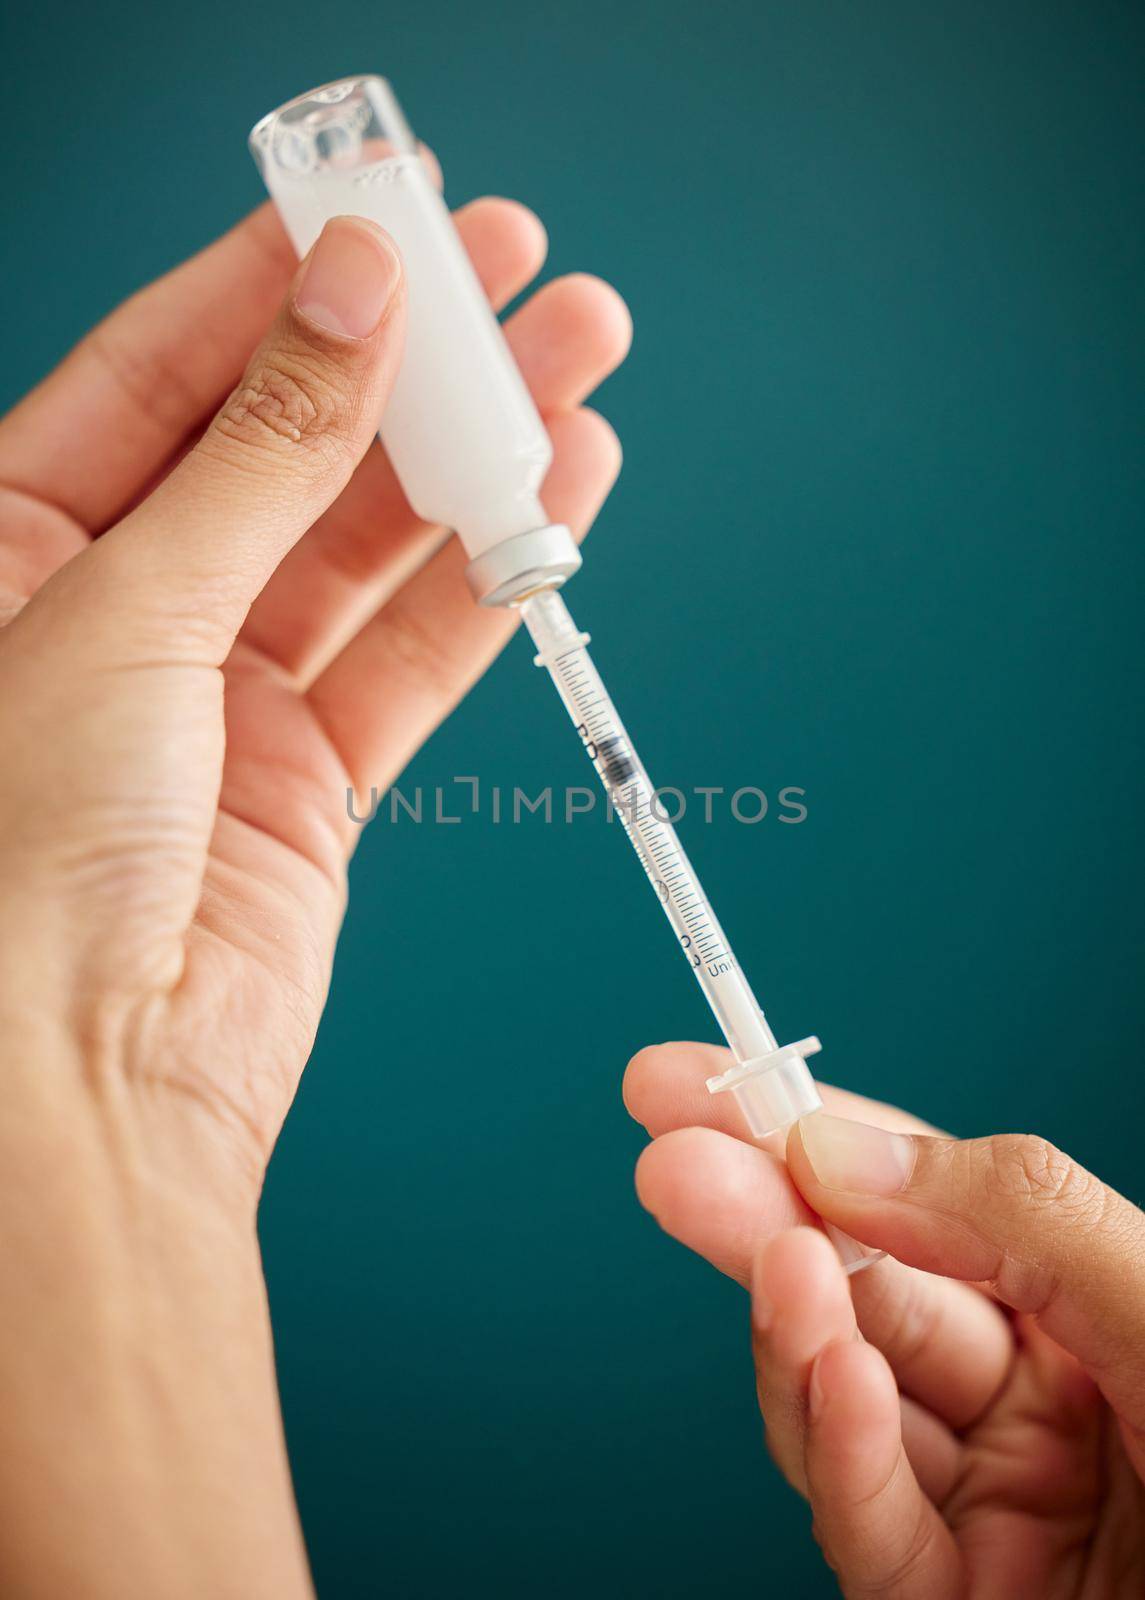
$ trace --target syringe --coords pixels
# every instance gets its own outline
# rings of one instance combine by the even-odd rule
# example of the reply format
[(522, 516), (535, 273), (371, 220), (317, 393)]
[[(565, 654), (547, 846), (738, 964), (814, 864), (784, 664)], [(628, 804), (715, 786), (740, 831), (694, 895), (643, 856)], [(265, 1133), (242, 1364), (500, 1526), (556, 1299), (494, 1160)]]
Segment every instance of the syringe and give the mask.
[(737, 1061), (734, 1068), (707, 1083), (712, 1093), (733, 1088), (754, 1134), (763, 1138), (822, 1105), (804, 1059), (821, 1048), (814, 1036), (781, 1049), (738, 962), (588, 651), (589, 635), (579, 632), (561, 596), (554, 589), (542, 589), (520, 603), (521, 616), (537, 648), (536, 665), (546, 667), (604, 787), (610, 803), (642, 863), (687, 960)]
[[(536, 665), (546, 668), (608, 796), (609, 800), (646, 872), (682, 950), (735, 1058), (735, 1066), (706, 1082), (710, 1093), (732, 1090), (754, 1136), (766, 1139), (823, 1105), (805, 1061), (822, 1047), (815, 1036), (781, 1048), (736, 958), (689, 859), (588, 652), (589, 635), (578, 630), (560, 593), (545, 587), (521, 599), (518, 610), (537, 650)], [(881, 1257), (828, 1224), (827, 1230), (848, 1273), (853, 1274)]]
[[(549, 439), (440, 195), (429, 180), (415, 140), (388, 83), (364, 76), (322, 86), (265, 116), (251, 134), (251, 150), (300, 256), (310, 249), (326, 220), (338, 214), (364, 215), (390, 231), (404, 259), (408, 297), (405, 353), (379, 432), (408, 500), (421, 518), (454, 529), (471, 559), (466, 574), (475, 599), (483, 605), (518, 607), (537, 648), (537, 662), (547, 667), (735, 1057), (735, 1065), (707, 1083), (713, 1093), (732, 1090), (756, 1139), (777, 1133), (823, 1104), (804, 1058), (821, 1048), (815, 1037), (779, 1047), (639, 759), (557, 589), (582, 563), (568, 529), (548, 521), (539, 493), (552, 456)], [(849, 1271), (873, 1258), (839, 1235), (836, 1242)]]

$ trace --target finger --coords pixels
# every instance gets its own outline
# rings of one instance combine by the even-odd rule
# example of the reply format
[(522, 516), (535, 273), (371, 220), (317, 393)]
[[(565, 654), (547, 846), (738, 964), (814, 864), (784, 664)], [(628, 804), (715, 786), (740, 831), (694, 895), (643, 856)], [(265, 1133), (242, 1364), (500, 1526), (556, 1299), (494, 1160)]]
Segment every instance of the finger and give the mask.
[(847, 1283), (832, 1245), (818, 1229), (796, 1228), (770, 1238), (755, 1257), (752, 1279), (752, 1345), (756, 1371), (757, 1393), (770, 1451), (789, 1482), (802, 1493), (807, 1489), (803, 1462), (807, 1388), (814, 1359), (824, 1344), (858, 1335)]
[[(236, 388), (196, 446), (145, 502), (92, 547), (77, 563), (79, 588), (89, 607), (98, 594), (100, 626), (93, 633), (103, 660), (161, 659), (215, 666), (223, 660), (252, 601), (282, 557), (340, 492), (374, 434), (400, 358), (404, 316), (404, 288), (400, 259), (389, 237), (371, 223), (344, 217), (330, 221), (296, 276), (289, 297)], [(34, 600), (21, 621), (37, 608)]]
[[(372, 787), (383, 791), (503, 646), (517, 625), (513, 613), (475, 606), (464, 579), (466, 556), (454, 538), (379, 612), (316, 681), (308, 698), (340, 756), (357, 794), (364, 797)], [(554, 417), (551, 426), (555, 457), (542, 492), (549, 515), (583, 536), (614, 481), (620, 465), (620, 448), (609, 425), (593, 412), (582, 410)], [(357, 832), (340, 803), (335, 809), (348, 841)]]
[(641, 1202), (664, 1230), (743, 1285), (748, 1285), (753, 1259), (765, 1242), (776, 1233), (814, 1222), (813, 1214), (795, 1190), (781, 1159), (714, 1130), (692, 1126), (662, 1135), (642, 1152), (636, 1166), (636, 1188)]
[(892, 1132), (818, 1113), (791, 1130), (787, 1158), (793, 1178), (810, 1205), (852, 1235), (891, 1252), (897, 1259), (954, 1277), (990, 1283), (1004, 1303), (1037, 1318), (1046, 1333), (1078, 1358), (1140, 1441), (1145, 1434), (1145, 1215), (1043, 1139), (1018, 1134), (960, 1142)]
[[(221, 402), (265, 332), (297, 268), (297, 255), (269, 201), (209, 246), (114, 309), (0, 424), (0, 483), (59, 507), (95, 533), (118, 518)], [(459, 210), (455, 221), (489, 296), (502, 304), (524, 287), (544, 261), (545, 237), (541, 224), (526, 208), (508, 200), (481, 199)], [(432, 170), (438, 170), (430, 152), (422, 152)]]
[(487, 296), (494, 308), (499, 310), (524, 289), (542, 268), (547, 252), (547, 235), (539, 218), (525, 206), (505, 197), (482, 197), (460, 208), (453, 214), (455, 224)]
[[(377, 445), (369, 451), (343, 495), (285, 561), (255, 605), (243, 637), (289, 672), (303, 686), (307, 686), (373, 614), (443, 545), (443, 531), (421, 521), (408, 505), (385, 452)], [(596, 279), (577, 276), (547, 285), (505, 327), (510, 348), (539, 408), (548, 414), (570, 410), (622, 361), (630, 344), (631, 326), (626, 308), (614, 291)], [(533, 276), (544, 241), (530, 213), (523, 213), (515, 244), (517, 277)], [(510, 253), (508, 220), (499, 213), (483, 225), (500, 236), (502, 250)], [(473, 239), (467, 229), (466, 241), (472, 253), (485, 256), (489, 242)], [(504, 296), (494, 289), (490, 295), (496, 305)], [(500, 287), (510, 288), (508, 274)]]
[[(836, 1250), (819, 1230), (800, 1228), (773, 1236), (756, 1256), (752, 1282), (752, 1328), (759, 1400), (772, 1453), (793, 1486), (806, 1493), (804, 1458), (807, 1388), (811, 1367), (819, 1350), (833, 1341), (860, 1337), (848, 1281), (840, 1270)], [(962, 1446), (948, 1427), (920, 1405), (902, 1397), (900, 1407), (906, 1451), (924, 1492), (936, 1501), (946, 1498), (962, 1470)]]
[(921, 1489), (904, 1449), (897, 1389), (887, 1361), (869, 1344), (847, 1339), (828, 1343), (818, 1352), (810, 1372), (804, 1462), (816, 1536), (846, 1595), (895, 1597), (899, 1600), (952, 1600), (964, 1592), (962, 1568), (951, 1534)]
[(901, 1389), (949, 1428), (964, 1430), (986, 1413), (1007, 1383), (1017, 1352), (1011, 1325), (993, 1302), (975, 1288), (888, 1259), (880, 1263), (878, 1271), (859, 1272), (852, 1281), (852, 1293), (858, 1324), (865, 1338), (885, 1355)]
[[(707, 1078), (722, 1075), (734, 1062), (730, 1051), (723, 1047), (695, 1042), (670, 1042), (641, 1049), (627, 1065), (622, 1089), (625, 1106), (653, 1137), (676, 1126), (706, 1125), (750, 1141), (750, 1134), (732, 1095), (710, 1093), (706, 1087)], [(820, 1082), (818, 1086), (827, 1106), (838, 1115), (853, 1116), (890, 1129), (933, 1133), (939, 1130), (904, 1110)]]
[(267, 326), (289, 284), (298, 260), (272, 206), (267, 202), (208, 248), (133, 296), (98, 325), (0, 424), (0, 482), (55, 503), (93, 533), (111, 522), (160, 468), (190, 429), (218, 404)]
[[(903, 1390), (952, 1428), (967, 1427), (985, 1411), (1005, 1382), (1014, 1357), (1013, 1331), (995, 1305), (973, 1288), (888, 1260), (852, 1278), (851, 1294), (862, 1335), (885, 1353)], [(665, 1230), (739, 1281), (746, 1283), (755, 1254), (778, 1229), (814, 1219), (810, 1208), (797, 1205), (784, 1164), (774, 1155), (729, 1135), (697, 1126), (660, 1134), (642, 1156), (638, 1168), (638, 1192)]]
[[(773, 1238), (757, 1256), (753, 1275), (752, 1336), (759, 1401), (772, 1453), (791, 1484), (805, 1494), (815, 1489), (817, 1498), (833, 1488), (833, 1452), (820, 1449), (816, 1479), (809, 1476), (808, 1463), (818, 1460), (809, 1433), (809, 1387), (819, 1354), (841, 1343), (855, 1344), (859, 1338), (847, 1281), (833, 1247), (818, 1230), (799, 1228)], [(902, 1446), (920, 1487), (927, 1482), (943, 1495), (950, 1492), (961, 1468), (961, 1447), (953, 1435), (919, 1407), (901, 1403), (893, 1392), (888, 1395), (887, 1422), (899, 1424)], [(852, 1576), (840, 1567), (840, 1576)]]
[(625, 302), (609, 284), (589, 274), (573, 274), (544, 285), (506, 324), (506, 339), (541, 411), (565, 410), (581, 402), (623, 359), (631, 345), (632, 321)]
[[(346, 814), (347, 771), (337, 743), (343, 741), (363, 767), (379, 774), (369, 782), (382, 789), (496, 651), (512, 623), (503, 613), (491, 614), (475, 605), (464, 581), (464, 555), (455, 539), (401, 593), (402, 620), (382, 613), (309, 696), (299, 696), (258, 653), (235, 649), (228, 661), (227, 755), (220, 806), (263, 833), (287, 842), (298, 855), (320, 866), (329, 880), (339, 880), (359, 829)], [(546, 484), (546, 501), (580, 535), (585, 531), (618, 468), (619, 452), (610, 428), (592, 414), (578, 412), (556, 419), (553, 427), (554, 463)], [(360, 781), (361, 794), (368, 796), (369, 784)]]

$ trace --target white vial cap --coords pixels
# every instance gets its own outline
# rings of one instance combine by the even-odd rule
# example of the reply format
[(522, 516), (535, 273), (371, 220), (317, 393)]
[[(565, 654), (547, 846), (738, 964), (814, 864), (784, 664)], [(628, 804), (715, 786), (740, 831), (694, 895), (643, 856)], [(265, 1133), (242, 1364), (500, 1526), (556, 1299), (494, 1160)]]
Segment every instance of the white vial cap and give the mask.
[(821, 1050), (820, 1040), (811, 1037), (734, 1066), (726, 1074), (706, 1080), (709, 1092), (716, 1093), (732, 1090), (754, 1137), (761, 1138), (785, 1129), (802, 1117), (822, 1108), (822, 1101), (805, 1058)]

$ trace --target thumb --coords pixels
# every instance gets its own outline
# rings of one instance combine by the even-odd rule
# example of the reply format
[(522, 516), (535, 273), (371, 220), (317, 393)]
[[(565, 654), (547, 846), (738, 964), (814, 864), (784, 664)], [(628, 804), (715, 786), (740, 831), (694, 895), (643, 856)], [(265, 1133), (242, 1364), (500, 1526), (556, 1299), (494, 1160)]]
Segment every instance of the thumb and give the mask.
[(965, 1141), (891, 1132), (817, 1112), (801, 1121), (788, 1136), (787, 1158), (791, 1176), (813, 1210), (845, 1231), (911, 1265), (953, 1278), (988, 1283), (1006, 1305), (1037, 1318), (1046, 1332), (1085, 1366), (1111, 1403), (1140, 1436), (1145, 1430), (1145, 1214), (1047, 1141), (1033, 1135), (1004, 1135)]
[(164, 640), (166, 654), (191, 653), (222, 661), (251, 603), (285, 554), (339, 494), (373, 439), (399, 363), (404, 329), (404, 287), (401, 260), (389, 236), (364, 218), (338, 217), (330, 221), (298, 270), (284, 304), (237, 386), (191, 451), (144, 502), (94, 546), (88, 555), (101, 569), (101, 592), (114, 596), (121, 651), (144, 650), (153, 658), (156, 638)]

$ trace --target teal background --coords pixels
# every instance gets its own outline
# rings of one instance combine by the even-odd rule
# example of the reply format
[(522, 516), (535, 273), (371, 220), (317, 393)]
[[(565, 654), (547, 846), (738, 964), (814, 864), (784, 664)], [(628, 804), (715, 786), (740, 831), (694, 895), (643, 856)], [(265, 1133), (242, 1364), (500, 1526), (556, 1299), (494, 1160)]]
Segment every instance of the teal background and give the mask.
[[(255, 117), (294, 93), (350, 70), (383, 70), (445, 165), (450, 199), (499, 190), (534, 204), (551, 230), (549, 275), (584, 267), (611, 277), (630, 301), (638, 334), (630, 361), (599, 398), (626, 445), (626, 467), (575, 587), (576, 613), (660, 783), (806, 788), (806, 824), (687, 824), (687, 842), (780, 1035), (821, 1034), (824, 1076), (903, 1103), (961, 1132), (1030, 1127), (1050, 1135), (1140, 1200), (1141, 922), (1142, 96), (1143, 13), (1139, 4), (964, 0), (484, 7), (443, 0), (407, 7), (273, 5), (53, 7), (8, 17), (5, 397), (18, 394), (115, 300), (222, 229), (260, 196), (243, 140)], [(622, 1066), (644, 1041), (713, 1033), (623, 839), (602, 824), (493, 826), (487, 817), (452, 828), (377, 823), (362, 843), (329, 1012), (270, 1177), (262, 1221), (289, 1435), (305, 1527), (323, 1596), (739, 1596), (781, 1583), (800, 1596), (833, 1593), (802, 1507), (765, 1459), (754, 1407), (741, 1292), (660, 1234), (633, 1199), (631, 1168), (644, 1139), (619, 1103)], [(588, 781), (576, 741), (520, 639), (406, 773), (404, 789), (470, 773), (508, 789)]]

